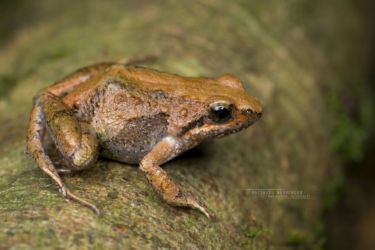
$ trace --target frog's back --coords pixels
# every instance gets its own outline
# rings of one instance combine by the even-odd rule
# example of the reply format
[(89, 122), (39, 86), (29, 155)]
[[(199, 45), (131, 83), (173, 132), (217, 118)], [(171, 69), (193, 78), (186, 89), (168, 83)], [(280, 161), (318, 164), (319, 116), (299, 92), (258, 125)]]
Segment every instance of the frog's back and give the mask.
[(176, 98), (182, 97), (186, 97), (198, 100), (205, 101), (208, 97), (216, 95), (221, 95), (236, 96), (241, 91), (231, 88), (224, 87), (215, 79), (203, 77), (186, 77), (168, 73), (165, 73), (157, 70), (140, 67), (119, 65), (112, 65), (108, 70), (108, 78), (120, 79), (126, 85), (131, 85), (135, 88), (139, 88), (149, 92), (157, 91), (167, 93)]
[(244, 97), (244, 93), (243, 89), (236, 89), (224, 86), (214, 79), (203, 77), (186, 77), (173, 74), (167, 73), (152, 69), (135, 66), (127, 66), (120, 64), (114, 64), (109, 66), (100, 74), (90, 79), (82, 85), (78, 86), (67, 96), (66, 101), (71, 104), (77, 100), (84, 98), (87, 99), (92, 93), (105, 89), (110, 85), (114, 83), (122, 85), (126, 88), (137, 89), (148, 92), (161, 92), (168, 93), (171, 97), (181, 98), (188, 97), (189, 99), (193, 99), (204, 102), (206, 99), (212, 96), (227, 96), (231, 97), (236, 96)]
[(110, 67), (108, 70), (109, 76), (122, 79), (124, 84), (131, 85), (135, 88), (143, 89), (149, 92), (162, 92), (167, 93), (174, 98), (183, 98), (193, 100), (199, 102), (204, 103), (211, 99), (218, 99), (223, 97), (232, 101), (240, 109), (244, 109), (249, 106), (258, 112), (261, 112), (261, 106), (258, 100), (246, 92), (240, 79), (230, 74), (225, 74), (217, 78), (197, 77), (186, 77), (168, 73), (161, 72), (156, 70), (140, 67), (125, 67), (127, 66), (117, 64)]

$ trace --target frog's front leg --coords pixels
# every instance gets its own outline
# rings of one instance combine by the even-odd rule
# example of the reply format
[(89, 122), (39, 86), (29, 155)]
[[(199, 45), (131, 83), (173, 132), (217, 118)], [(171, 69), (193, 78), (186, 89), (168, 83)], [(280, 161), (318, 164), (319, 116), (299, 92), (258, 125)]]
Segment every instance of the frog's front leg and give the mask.
[(65, 197), (78, 202), (83, 205), (89, 207), (97, 213), (99, 213), (98, 209), (90, 203), (72, 194), (66, 187), (62, 181), (54, 165), (46, 153), (42, 143), (46, 127), (70, 171), (76, 171), (88, 168), (96, 159), (98, 152), (98, 144), (95, 136), (90, 133), (88, 125), (80, 122), (76, 119), (69, 108), (62, 102), (60, 98), (48, 92), (44, 92), (36, 98), (33, 110), (31, 115), (27, 141), (29, 151), (37, 162), (38, 166), (54, 180), (59, 187), (61, 192)]
[(181, 192), (179, 188), (167, 174), (160, 166), (160, 165), (173, 158), (182, 152), (180, 152), (179, 142), (174, 137), (168, 136), (158, 143), (143, 159), (140, 164), (140, 169), (145, 173), (148, 180), (156, 190), (168, 204), (175, 206), (189, 207), (196, 209), (200, 211), (208, 217), (210, 216), (204, 207), (199, 204), (193, 196), (189, 193)]

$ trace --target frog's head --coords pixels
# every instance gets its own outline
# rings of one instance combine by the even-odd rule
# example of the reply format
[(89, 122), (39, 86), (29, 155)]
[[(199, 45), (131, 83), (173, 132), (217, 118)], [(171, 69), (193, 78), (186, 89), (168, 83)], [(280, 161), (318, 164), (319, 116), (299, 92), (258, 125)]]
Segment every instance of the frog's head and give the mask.
[(214, 91), (206, 100), (206, 114), (203, 125), (201, 126), (199, 134), (204, 137), (213, 137), (222, 136), (240, 131), (241, 130), (248, 127), (261, 118), (262, 114), (262, 106), (258, 100), (245, 91), (241, 81), (236, 77), (230, 74), (226, 74), (216, 79), (215, 78), (219, 91)]

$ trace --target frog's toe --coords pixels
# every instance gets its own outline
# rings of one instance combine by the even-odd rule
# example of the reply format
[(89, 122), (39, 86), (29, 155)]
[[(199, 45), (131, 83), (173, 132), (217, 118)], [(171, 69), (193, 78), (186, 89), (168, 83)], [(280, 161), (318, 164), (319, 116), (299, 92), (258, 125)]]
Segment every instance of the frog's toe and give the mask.
[(64, 196), (68, 199), (76, 202), (90, 209), (94, 212), (99, 216), (100, 214), (100, 210), (93, 204), (75, 195), (69, 191), (70, 190), (65, 189), (65, 194)]
[(192, 208), (196, 209), (200, 211), (202, 213), (208, 218), (209, 218), (210, 220), (211, 216), (204, 207), (199, 204), (199, 203), (196, 202), (192, 204)]
[(196, 200), (192, 195), (188, 194), (186, 198), (188, 206), (199, 211), (205, 215), (206, 217), (210, 219), (212, 216), (207, 212), (206, 208), (199, 204)]
[(208, 213), (206, 208), (198, 203), (194, 196), (189, 193), (179, 192), (178, 195), (171, 200), (167, 198), (168, 199), (164, 199), (170, 204), (176, 206), (187, 207), (198, 210), (199, 211), (209, 218), (212, 218), (212, 216)]

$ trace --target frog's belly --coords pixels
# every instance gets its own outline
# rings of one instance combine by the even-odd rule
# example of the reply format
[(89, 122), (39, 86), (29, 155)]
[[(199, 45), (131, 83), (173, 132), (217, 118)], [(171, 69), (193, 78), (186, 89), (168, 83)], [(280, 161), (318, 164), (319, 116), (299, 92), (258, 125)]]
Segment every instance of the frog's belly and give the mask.
[(108, 138), (107, 135), (99, 135), (101, 150), (101, 155), (108, 158), (131, 164), (139, 163), (146, 154), (163, 138), (167, 135), (167, 117), (161, 114), (156, 116), (138, 118), (126, 121), (124, 121), (122, 129), (114, 136)]
[(100, 155), (104, 157), (122, 162), (131, 164), (135, 164), (139, 163), (146, 154), (150, 151), (150, 147), (146, 148), (142, 148), (138, 146), (138, 147), (134, 145), (121, 145), (113, 142), (107, 141), (103, 146)]

